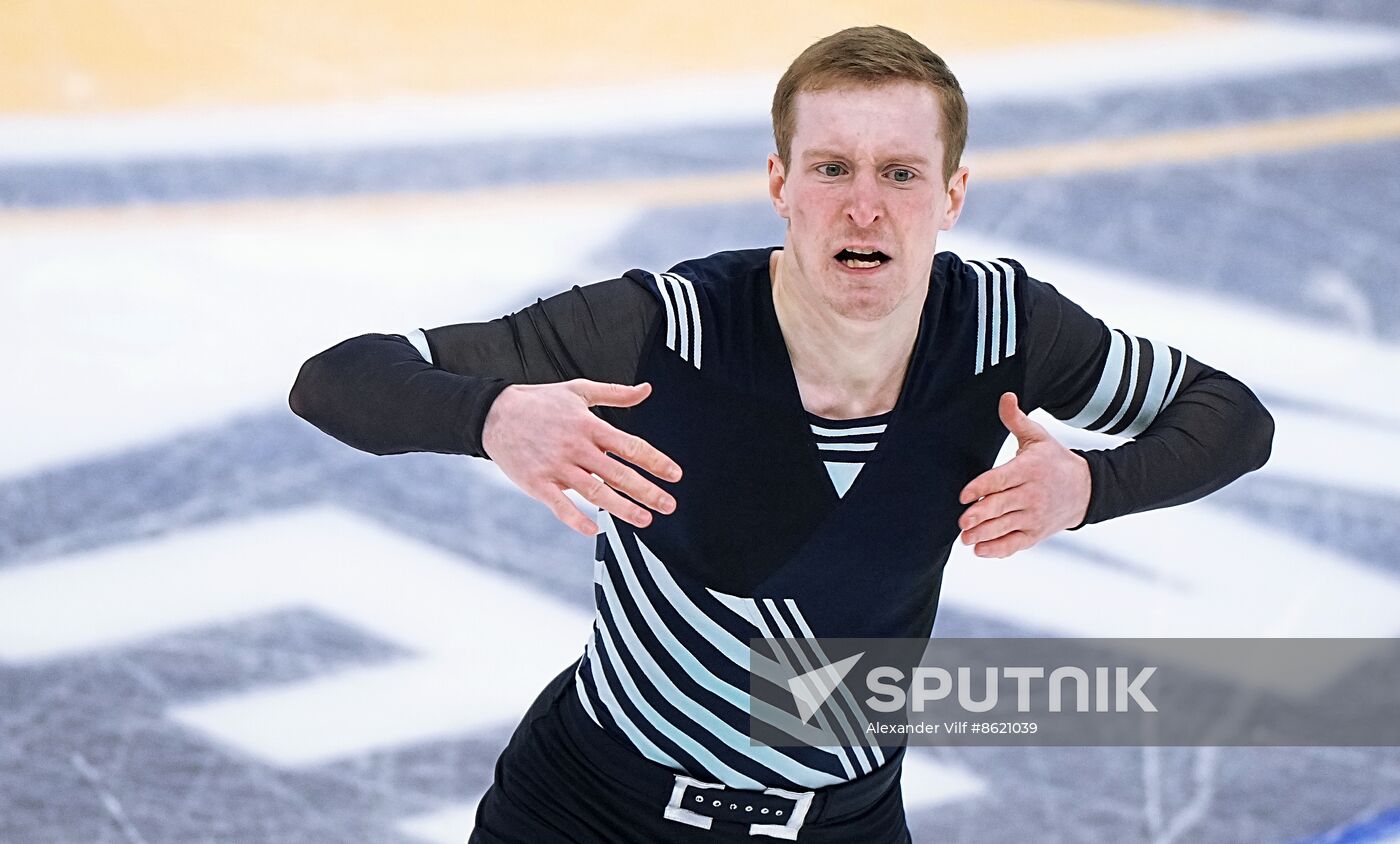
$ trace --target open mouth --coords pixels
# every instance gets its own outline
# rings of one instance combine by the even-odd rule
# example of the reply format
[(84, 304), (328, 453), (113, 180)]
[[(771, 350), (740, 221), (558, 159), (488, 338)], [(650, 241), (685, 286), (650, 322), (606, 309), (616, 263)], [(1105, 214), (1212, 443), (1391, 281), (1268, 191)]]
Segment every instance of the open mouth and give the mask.
[(851, 269), (872, 269), (878, 267), (891, 260), (890, 256), (878, 250), (860, 250), (847, 248), (838, 253), (833, 258)]

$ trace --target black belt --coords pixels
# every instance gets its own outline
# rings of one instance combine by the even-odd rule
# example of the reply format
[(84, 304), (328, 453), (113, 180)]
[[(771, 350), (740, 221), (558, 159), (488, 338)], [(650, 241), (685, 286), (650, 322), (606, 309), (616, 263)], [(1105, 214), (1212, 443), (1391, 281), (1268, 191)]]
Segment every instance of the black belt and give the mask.
[(749, 824), (749, 834), (794, 840), (805, 823), (834, 821), (866, 811), (895, 785), (900, 772), (905, 747), (885, 748), (886, 760), (878, 769), (855, 780), (810, 791), (797, 791), (775, 788), (760, 791), (733, 788), (692, 778), (656, 763), (602, 730), (583, 709), (571, 682), (558, 703), (566, 732), (579, 746), (579, 751), (592, 766), (646, 803), (654, 805), (666, 819), (709, 830), (715, 820)]

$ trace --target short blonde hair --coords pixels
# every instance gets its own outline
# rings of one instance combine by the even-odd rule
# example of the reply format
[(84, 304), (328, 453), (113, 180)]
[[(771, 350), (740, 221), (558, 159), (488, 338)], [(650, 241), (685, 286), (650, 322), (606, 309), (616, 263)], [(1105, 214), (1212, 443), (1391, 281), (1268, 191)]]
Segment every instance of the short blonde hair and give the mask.
[(773, 131), (778, 154), (786, 169), (790, 166), (791, 145), (795, 127), (795, 103), (798, 93), (861, 85), (876, 86), (887, 83), (905, 81), (926, 84), (934, 90), (939, 100), (944, 143), (943, 176), (946, 183), (958, 168), (966, 142), (968, 119), (967, 104), (959, 83), (943, 59), (906, 33), (884, 26), (849, 28), (823, 38), (808, 47), (791, 64), (778, 83), (772, 103)]

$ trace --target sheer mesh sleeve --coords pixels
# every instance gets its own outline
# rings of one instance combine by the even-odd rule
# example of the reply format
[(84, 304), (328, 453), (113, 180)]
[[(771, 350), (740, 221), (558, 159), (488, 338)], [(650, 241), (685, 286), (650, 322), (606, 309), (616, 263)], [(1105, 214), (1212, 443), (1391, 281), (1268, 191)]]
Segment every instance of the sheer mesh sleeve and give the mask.
[(631, 384), (659, 309), (651, 294), (629, 279), (619, 278), (568, 290), (509, 315), (487, 322), (458, 324), (400, 334), (368, 334), (346, 340), (309, 359), (301, 368), (288, 400), (294, 412), (326, 433), (358, 449), (381, 455), (419, 451), (486, 457), (480, 437), (491, 403), (510, 384), (559, 382), (578, 378)]
[(1222, 371), (1211, 368), (1172, 346), (1111, 328), (1047, 284), (1027, 276), (1021, 265), (1008, 261), (1016, 269), (1018, 293), (1027, 304), (1023, 335), (1027, 358), (1023, 407), (1043, 407), (1052, 415), (1075, 427), (1133, 438), (1131, 442), (1106, 450), (1074, 450), (1088, 460), (1092, 481), (1091, 501), (1083, 525), (1127, 514), (1189, 502), (1202, 497), (1262, 466), (1270, 455), (1274, 426), (1272, 416), (1246, 385)]

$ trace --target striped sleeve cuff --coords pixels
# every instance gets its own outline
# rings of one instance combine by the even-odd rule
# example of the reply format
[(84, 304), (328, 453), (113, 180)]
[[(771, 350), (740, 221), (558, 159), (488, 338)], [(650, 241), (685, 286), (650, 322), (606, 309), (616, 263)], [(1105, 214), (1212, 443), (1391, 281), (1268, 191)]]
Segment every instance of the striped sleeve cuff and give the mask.
[(1182, 382), (1188, 356), (1162, 342), (1139, 338), (1116, 329), (1110, 329), (1110, 345), (1102, 372), (1088, 401), (1074, 416), (1063, 421), (1074, 427), (1131, 438), (1141, 434), (1174, 398)]

